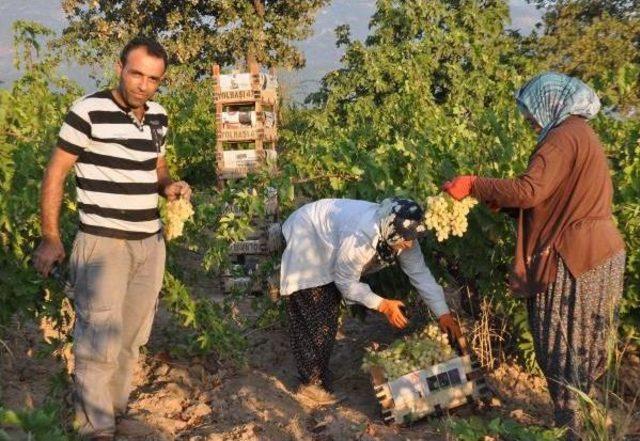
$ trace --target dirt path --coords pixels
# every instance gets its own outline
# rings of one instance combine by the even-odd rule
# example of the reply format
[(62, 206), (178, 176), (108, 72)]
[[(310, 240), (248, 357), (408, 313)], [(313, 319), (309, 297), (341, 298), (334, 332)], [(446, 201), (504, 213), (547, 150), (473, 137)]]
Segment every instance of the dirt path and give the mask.
[[(381, 420), (368, 375), (360, 369), (364, 348), (371, 342), (388, 343), (399, 337), (380, 316), (371, 313), (364, 323), (356, 319), (347, 319), (334, 349), (332, 369), (338, 379), (335, 383), (336, 392), (347, 397), (346, 401), (336, 406), (321, 408), (310, 406), (294, 394), (297, 383), (293, 358), (290, 353), (286, 331), (278, 326), (253, 332), (249, 337), (248, 366), (242, 369), (199, 358), (176, 360), (168, 358), (166, 350), (172, 341), (165, 336), (167, 314), (159, 314), (149, 349), (141, 359), (130, 404), (130, 415), (139, 421), (143, 421), (157, 432), (155, 436), (118, 438), (122, 440), (187, 440), (191, 441), (242, 440), (273, 441), (296, 440), (340, 441), (345, 440), (447, 440), (442, 419), (430, 419), (410, 427), (386, 426)], [(59, 402), (64, 414), (70, 417), (69, 387), (62, 381), (53, 379), (62, 377), (68, 366), (52, 357), (37, 358), (44, 334), (51, 334), (51, 329), (28, 322), (12, 329), (6, 342), (13, 352), (2, 351), (0, 370), (2, 401), (7, 407), (18, 408), (38, 406), (57, 384)], [(482, 417), (490, 418), (496, 415), (509, 416), (523, 423), (549, 424), (549, 404), (542, 379), (524, 373), (516, 367), (503, 366), (489, 375), (490, 382), (498, 394), (497, 408), (482, 411)], [(477, 411), (470, 407), (455, 411), (457, 415), (468, 416)]]

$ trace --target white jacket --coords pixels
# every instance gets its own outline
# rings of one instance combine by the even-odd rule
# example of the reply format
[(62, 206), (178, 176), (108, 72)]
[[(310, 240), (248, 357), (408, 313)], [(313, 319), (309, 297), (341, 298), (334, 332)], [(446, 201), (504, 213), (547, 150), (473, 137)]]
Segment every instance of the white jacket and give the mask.
[[(368, 285), (359, 281), (366, 267), (374, 260), (380, 233), (376, 211), (380, 204), (363, 201), (344, 199), (324, 199), (306, 205), (295, 211), (283, 224), (283, 234), (286, 240), (286, 247), (282, 256), (280, 285), (281, 295), (286, 296), (300, 290), (320, 286), (334, 282), (345, 300), (350, 303), (357, 302), (371, 309), (377, 309), (383, 298), (374, 293)], [(417, 240), (412, 248), (399, 252), (398, 257), (399, 265), (408, 276), (411, 283), (425, 302), (436, 316), (449, 312), (441, 286), (437, 283), (426, 265)]]

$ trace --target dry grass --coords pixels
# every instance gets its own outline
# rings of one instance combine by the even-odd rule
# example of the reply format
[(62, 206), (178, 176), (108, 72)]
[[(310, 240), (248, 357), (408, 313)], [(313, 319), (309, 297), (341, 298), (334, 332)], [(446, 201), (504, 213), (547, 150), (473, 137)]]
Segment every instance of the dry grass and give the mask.
[(483, 298), (480, 307), (480, 316), (479, 320), (475, 321), (469, 332), (471, 342), (471, 346), (481, 365), (486, 368), (493, 368), (504, 361), (505, 354), (503, 346), (505, 340), (504, 336), (507, 335), (507, 326), (504, 321), (496, 322), (492, 309), (492, 304), (491, 300), (487, 298)]

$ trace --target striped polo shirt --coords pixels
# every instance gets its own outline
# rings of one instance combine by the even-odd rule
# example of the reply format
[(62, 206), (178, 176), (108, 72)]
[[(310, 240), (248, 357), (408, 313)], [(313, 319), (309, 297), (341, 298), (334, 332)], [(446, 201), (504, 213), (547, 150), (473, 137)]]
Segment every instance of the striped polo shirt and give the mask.
[(161, 225), (158, 208), (158, 187), (157, 164), (158, 157), (165, 155), (165, 141), (167, 130), (167, 114), (163, 107), (155, 102), (149, 101), (145, 106), (145, 115), (140, 123), (130, 109), (122, 106), (115, 101), (111, 92), (107, 90), (83, 97), (76, 101), (68, 112), (59, 134), (58, 147), (78, 157), (75, 167), (77, 198), (80, 221), (80, 230), (95, 235), (128, 239), (142, 239), (160, 231)]

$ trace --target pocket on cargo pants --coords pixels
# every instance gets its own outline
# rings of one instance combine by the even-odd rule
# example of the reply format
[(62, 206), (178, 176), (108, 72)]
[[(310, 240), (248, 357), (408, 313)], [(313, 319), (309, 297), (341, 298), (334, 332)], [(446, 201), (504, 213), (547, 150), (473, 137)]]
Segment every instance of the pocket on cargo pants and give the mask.
[(77, 309), (76, 323), (74, 331), (74, 349), (75, 357), (80, 361), (87, 361), (105, 364), (115, 364), (121, 346), (120, 326), (118, 326), (118, 317), (116, 317), (117, 312), (113, 310), (92, 311)]
[(104, 363), (115, 363), (120, 349), (122, 326), (121, 321), (122, 303), (127, 284), (128, 260), (121, 240), (84, 234), (75, 249), (73, 263), (76, 318), (76, 328), (74, 332), (74, 352), (80, 361), (94, 361)]

